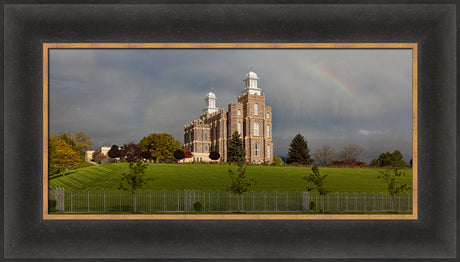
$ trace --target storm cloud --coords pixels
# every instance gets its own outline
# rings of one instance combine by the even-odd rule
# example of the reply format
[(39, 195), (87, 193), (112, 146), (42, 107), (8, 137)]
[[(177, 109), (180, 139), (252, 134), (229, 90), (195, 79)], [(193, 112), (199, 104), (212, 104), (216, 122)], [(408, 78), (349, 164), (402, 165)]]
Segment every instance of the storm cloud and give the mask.
[(339, 151), (345, 144), (356, 143), (366, 149), (361, 160), (370, 161), (382, 152), (400, 150), (408, 162), (412, 157), (412, 54), (410, 49), (51, 49), (50, 54), (50, 133), (84, 131), (91, 137), (95, 148), (138, 141), (149, 134), (156, 132), (168, 132), (183, 143), (183, 126), (198, 117), (205, 105), (204, 98), (211, 88), (216, 95), (218, 107), (227, 109), (228, 103), (235, 102), (243, 89), (243, 78), (251, 64), (260, 78), (259, 86), (265, 94), (267, 103), (273, 108), (274, 155), (285, 156), (292, 138), (299, 132), (305, 136), (312, 150), (327, 144)]

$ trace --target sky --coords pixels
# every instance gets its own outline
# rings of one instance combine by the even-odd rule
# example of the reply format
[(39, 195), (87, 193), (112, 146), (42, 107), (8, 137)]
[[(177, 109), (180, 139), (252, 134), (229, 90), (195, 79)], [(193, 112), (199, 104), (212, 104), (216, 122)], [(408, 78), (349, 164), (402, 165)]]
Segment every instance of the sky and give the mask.
[(198, 118), (205, 105), (205, 97), (211, 88), (217, 97), (217, 106), (227, 111), (229, 103), (236, 102), (244, 87), (243, 79), (251, 65), (259, 78), (258, 85), (266, 97), (266, 104), (272, 106), (274, 155), (286, 157), (290, 141), (298, 132), (305, 137), (312, 152), (323, 145), (328, 145), (338, 151), (348, 144), (357, 144), (365, 149), (359, 160), (369, 162), (383, 152), (400, 150), (407, 163), (412, 157), (412, 51), (408, 49), (51, 49), (49, 56), (50, 133), (82, 131), (89, 135), (95, 150), (101, 146), (122, 145), (131, 142), (137, 142), (151, 133), (170, 133), (183, 144), (183, 126)]

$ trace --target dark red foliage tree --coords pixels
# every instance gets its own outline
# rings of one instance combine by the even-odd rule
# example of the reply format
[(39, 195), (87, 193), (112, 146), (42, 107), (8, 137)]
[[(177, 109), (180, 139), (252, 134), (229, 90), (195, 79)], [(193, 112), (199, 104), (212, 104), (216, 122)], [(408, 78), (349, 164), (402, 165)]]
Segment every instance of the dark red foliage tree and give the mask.
[(148, 150), (146, 151), (142, 151), (141, 154), (141, 158), (145, 159), (150, 160), (152, 159), (152, 155), (150, 151)]
[(220, 156), (219, 152), (215, 151), (213, 151), (209, 154), (209, 158), (212, 160), (217, 160), (221, 157)]
[(189, 158), (193, 157), (193, 154), (190, 152), (192, 151), (186, 150), (184, 152), (184, 158)]
[(141, 155), (141, 151), (138, 145), (132, 142), (128, 143), (130, 144), (124, 144), (122, 148), (121, 149), (121, 155), (123, 159), (127, 162), (135, 162), (140, 159)]
[(174, 157), (176, 160), (180, 160), (184, 158), (185, 154), (184, 151), (180, 150), (182, 149), (176, 149), (178, 150), (174, 151)]
[(114, 158), (121, 157), (121, 152), (118, 146), (116, 145), (112, 145), (111, 149), (107, 153), (110, 158)]

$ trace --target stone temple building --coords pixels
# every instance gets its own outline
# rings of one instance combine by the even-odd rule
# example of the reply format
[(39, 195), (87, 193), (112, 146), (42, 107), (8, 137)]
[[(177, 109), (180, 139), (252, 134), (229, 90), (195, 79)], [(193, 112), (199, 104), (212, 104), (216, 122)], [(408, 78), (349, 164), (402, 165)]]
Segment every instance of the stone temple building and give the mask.
[(219, 152), (221, 157), (219, 161), (227, 161), (227, 149), (232, 135), (236, 130), (243, 140), (246, 153), (246, 161), (252, 163), (270, 163), (273, 161), (272, 120), (272, 107), (265, 105), (265, 95), (258, 86), (258, 75), (250, 69), (243, 80), (244, 86), (241, 96), (238, 96), (237, 102), (229, 104), (227, 113), (223, 108), (217, 108), (217, 97), (211, 90), (205, 98), (206, 106), (202, 111), (199, 118), (184, 126), (184, 147), (192, 152), (194, 156), (193, 161), (209, 161), (209, 153), (213, 151)]

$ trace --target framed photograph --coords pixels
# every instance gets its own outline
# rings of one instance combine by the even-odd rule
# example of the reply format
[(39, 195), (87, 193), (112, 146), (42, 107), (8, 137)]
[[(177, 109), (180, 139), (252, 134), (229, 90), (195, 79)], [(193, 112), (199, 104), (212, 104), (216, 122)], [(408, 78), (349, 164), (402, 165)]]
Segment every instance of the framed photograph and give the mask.
[[(456, 123), (456, 78), (455, 5), (331, 4), (141, 4), (40, 4), (33, 5), (4, 4), (4, 101), (2, 203), (2, 258), (7, 259), (182, 259), (186, 258), (209, 259), (419, 259), (456, 258)], [(345, 158), (301, 163), (302, 167), (272, 166), (276, 156), (294, 163), (289, 147), (297, 133), (303, 133), (312, 153), (328, 144), (338, 153), (348, 145), (359, 144), (369, 153), (362, 153), (353, 164), (379, 165), (388, 156), (403, 155), (405, 164), (413, 166), (411, 179), (400, 183), (405, 195), (392, 195), (378, 212), (379, 198), (371, 189), (344, 196), (347, 179), (337, 182), (332, 168), (356, 168), (316, 166), (344, 164)], [(297, 186), (280, 180), (265, 183), (253, 170), (269, 175), (271, 169), (304, 169), (306, 178), (298, 177)], [(150, 140), (162, 134), (170, 134), (180, 145), (170, 150), (174, 158), (155, 153)], [(91, 164), (84, 175), (53, 152), (57, 147), (78, 158), (84, 155)], [(244, 157), (241, 166), (225, 164), (232, 156), (230, 134), (243, 137)], [(129, 175), (136, 174), (136, 166), (158, 175), (143, 185), (147, 191), (134, 191)], [(256, 180), (242, 194), (226, 190), (232, 187), (229, 169), (235, 178), (247, 171), (247, 178)], [(222, 177), (211, 187), (200, 181), (208, 168), (215, 168)], [(179, 187), (178, 168), (186, 167), (195, 177)], [(87, 141), (81, 131), (90, 137), (94, 152), (80, 151), (77, 142)], [(139, 148), (142, 161), (130, 161), (130, 141)], [(118, 169), (117, 177), (102, 177), (98, 170), (110, 167)], [(325, 185), (308, 178), (309, 173), (327, 178)], [(216, 203), (217, 196), (209, 193), (221, 189), (223, 202)], [(328, 103), (334, 107), (335, 119), (324, 109)], [(390, 175), (388, 169), (381, 168), (381, 177)], [(96, 185), (107, 185), (102, 191), (94, 190)], [(168, 174), (159, 170), (174, 167)], [(120, 162), (104, 164), (110, 158)], [(326, 91), (330, 99), (320, 98)], [(389, 149), (394, 142), (399, 148)], [(311, 86), (323, 88), (316, 92)], [(161, 163), (170, 161), (191, 163)]]
[[(417, 219), (417, 161), (411, 161), (417, 150), (417, 45), (413, 43), (280, 44), (194, 43), (132, 43), (110, 44), (44, 43), (44, 131), (44, 150), (44, 219), (353, 219)], [(238, 82), (227, 79), (236, 65), (251, 61), (261, 65), (259, 71), (250, 66), (238, 88)], [(125, 167), (133, 168), (144, 165), (146, 171), (131, 176), (129, 183), (123, 180)], [(234, 147), (239, 142), (245, 158), (239, 166)], [(311, 148), (319, 140), (330, 144)], [(256, 72), (265, 71), (267, 76), (261, 79)], [(141, 177), (144, 182), (134, 185), (132, 181)], [(221, 100), (228, 101), (228, 110), (222, 107)], [(124, 75), (123, 79), (113, 80), (114, 75)], [(120, 183), (128, 187), (129, 193), (120, 188)], [(102, 145), (111, 139), (113, 146)], [(318, 172), (306, 176), (313, 168)], [(218, 157), (211, 160), (211, 151)], [(345, 149), (334, 150), (341, 144)], [(188, 157), (175, 154), (186, 152)], [(231, 178), (229, 172), (239, 173)], [(237, 102), (228, 99), (233, 95)]]

